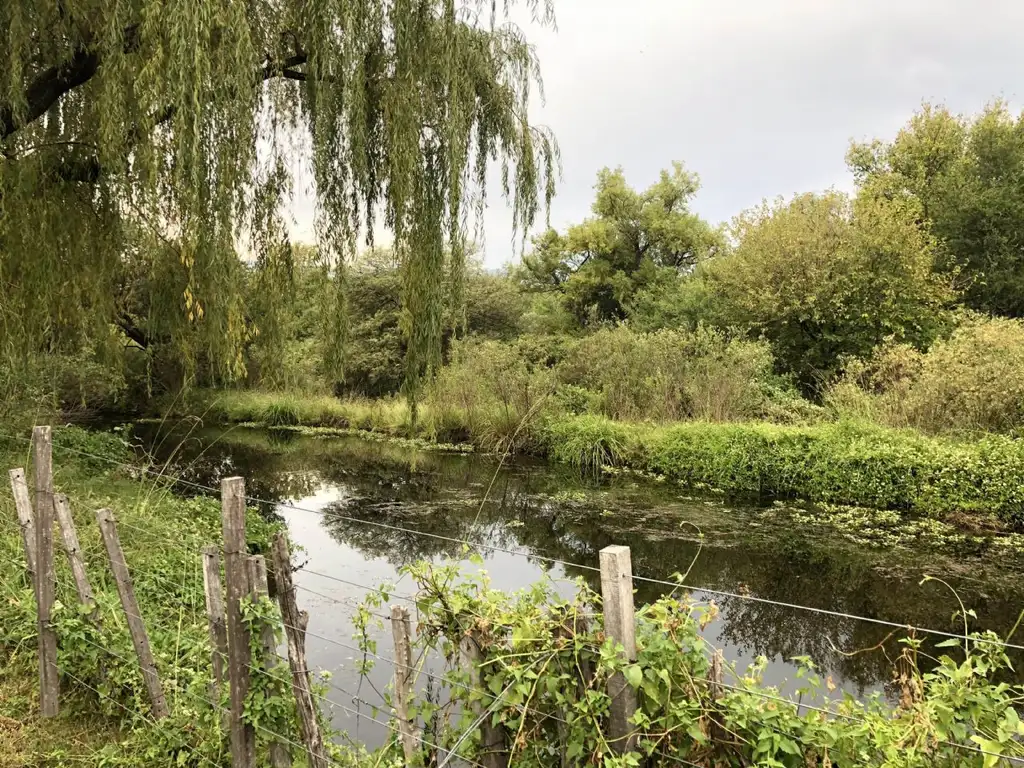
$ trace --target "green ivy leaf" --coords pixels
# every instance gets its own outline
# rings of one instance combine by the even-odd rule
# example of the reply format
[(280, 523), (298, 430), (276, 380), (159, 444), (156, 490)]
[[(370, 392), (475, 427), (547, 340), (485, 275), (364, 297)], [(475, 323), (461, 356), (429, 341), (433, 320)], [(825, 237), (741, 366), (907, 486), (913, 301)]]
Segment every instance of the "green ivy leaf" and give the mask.
[(634, 664), (627, 667), (622, 671), (627, 681), (634, 689), (638, 689), (643, 680), (643, 672), (639, 665)]

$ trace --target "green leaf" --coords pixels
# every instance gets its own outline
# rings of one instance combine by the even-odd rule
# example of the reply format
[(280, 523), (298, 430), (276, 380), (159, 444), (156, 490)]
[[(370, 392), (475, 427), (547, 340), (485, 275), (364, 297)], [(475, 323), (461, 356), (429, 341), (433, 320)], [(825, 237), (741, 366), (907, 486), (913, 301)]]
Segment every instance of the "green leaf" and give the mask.
[(627, 667), (622, 671), (627, 681), (634, 689), (638, 689), (643, 680), (643, 671), (639, 665), (634, 664)]

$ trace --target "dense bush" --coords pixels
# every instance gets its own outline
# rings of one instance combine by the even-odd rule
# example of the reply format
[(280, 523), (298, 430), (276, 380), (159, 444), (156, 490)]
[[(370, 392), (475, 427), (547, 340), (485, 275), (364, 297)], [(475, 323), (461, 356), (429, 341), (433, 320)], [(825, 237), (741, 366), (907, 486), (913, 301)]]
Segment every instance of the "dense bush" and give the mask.
[(491, 341), (470, 340), (456, 344), (451, 364), (443, 369), (431, 386), (426, 402), (434, 430), (447, 439), (470, 440), (487, 448), (500, 450), (525, 448), (545, 410), (553, 407), (554, 375), (550, 369), (529, 363), (514, 345)]
[(964, 431), (1014, 432), (1024, 427), (1024, 323), (1017, 320), (987, 318), (969, 320), (948, 339), (937, 342), (925, 355), (903, 345), (888, 346), (869, 361), (851, 363), (845, 377), (830, 392), (828, 401), (841, 413), (871, 418), (893, 426), (912, 426), (934, 433)]
[(714, 421), (723, 421), (749, 418), (758, 410), (763, 398), (761, 384), (772, 379), (773, 356), (765, 343), (730, 338), (719, 332), (701, 327), (695, 332), (664, 330), (648, 333), (636, 333), (622, 326), (612, 329), (603, 329), (574, 343), (559, 367), (559, 378), (563, 383), (592, 390), (599, 395), (600, 412), (611, 418), (632, 421), (640, 420), (671, 421), (690, 418)]
[(781, 370), (795, 376), (805, 391), (818, 393), (823, 383), (840, 370), (843, 357), (866, 357), (888, 337), (920, 347), (928, 345), (943, 327), (945, 305), (952, 297), (947, 287), (933, 275), (934, 251), (930, 237), (918, 227), (919, 210), (908, 202), (863, 191), (852, 200), (839, 193), (797, 196), (792, 201), (763, 206), (739, 216), (733, 229), (737, 244), (732, 253), (708, 263), (700, 275), (708, 284), (702, 300), (716, 322), (749, 329), (754, 336), (769, 339)]

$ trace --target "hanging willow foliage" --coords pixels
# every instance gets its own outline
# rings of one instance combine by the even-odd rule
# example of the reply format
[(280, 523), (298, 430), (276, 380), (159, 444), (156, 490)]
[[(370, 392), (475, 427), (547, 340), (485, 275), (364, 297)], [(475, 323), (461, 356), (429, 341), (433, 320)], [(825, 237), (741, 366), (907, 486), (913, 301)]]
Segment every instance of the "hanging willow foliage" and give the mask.
[[(445, 281), (462, 281), (466, 217), (483, 212), (488, 164), (497, 163), (518, 231), (523, 232), (552, 197), (558, 149), (548, 131), (529, 125), (526, 115), (531, 88), (541, 86), (536, 56), (518, 28), (509, 22), (510, 4), (473, 0), (457, 7), (454, 0), (249, 0), (0, 0), (0, 179), (0, 341), (6, 349), (35, 350), (74, 345), (131, 315), (121, 287), (137, 265), (138, 231), (165, 244), (144, 260), (151, 292), (146, 331), (179, 340), (186, 365), (202, 355), (227, 379), (243, 374), (242, 346), (255, 330), (239, 297), (239, 243), (244, 242), (270, 293), (288, 271), (283, 210), (297, 153), (311, 155), (316, 186), (318, 246), (340, 283), (361, 234), (381, 219), (392, 232), (402, 259), (410, 393), (438, 360)], [(344, 341), (343, 291), (326, 325), (334, 343)], [(540, 24), (553, 24), (551, 0), (522, 0)], [(324, 359), (341, 366), (341, 351), (327, 349)]]

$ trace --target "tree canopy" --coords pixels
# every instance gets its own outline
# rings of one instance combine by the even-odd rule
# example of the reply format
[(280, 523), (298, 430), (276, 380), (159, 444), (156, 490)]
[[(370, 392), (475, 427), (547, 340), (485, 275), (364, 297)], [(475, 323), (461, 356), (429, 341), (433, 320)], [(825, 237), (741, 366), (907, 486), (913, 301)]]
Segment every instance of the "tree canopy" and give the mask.
[[(340, 283), (359, 236), (381, 218), (391, 231), (404, 276), (403, 326), (409, 340), (410, 374), (415, 378), (439, 359), (444, 286), (463, 279), (463, 232), (468, 214), (482, 211), (489, 165), (497, 162), (518, 230), (524, 231), (553, 194), (557, 148), (550, 134), (526, 120), (531, 91), (540, 86), (538, 63), (523, 33), (495, 5), (481, 1), (457, 7), (453, 0), (328, 0), (310, 5), (298, 2), (163, 2), (159, 0), (13, 0), (0, 5), (5, 42), (0, 51), (0, 230), (0, 342), (6, 350), (70, 347), (128, 317), (119, 287), (141, 269), (160, 290), (163, 331), (192, 341), (192, 352), (215, 362), (224, 378), (242, 373), (241, 348), (255, 330), (238, 288), (240, 251), (254, 262), (271, 293), (287, 273), (290, 254), (282, 205), (289, 192), (296, 156), (309, 155), (316, 187), (319, 250)], [(525, 0), (539, 24), (553, 22), (548, 1)], [(341, 297), (335, 309), (337, 340), (345, 336)]]
[(847, 159), (859, 182), (886, 190), (887, 194), (911, 196), (921, 203), (923, 221), (938, 241), (937, 269), (958, 274), (964, 289), (964, 302), (973, 309), (1021, 318), (1024, 314), (1024, 114), (1014, 117), (1003, 102), (995, 102), (973, 119), (951, 113), (947, 108), (925, 105), (891, 141), (852, 145)]
[(697, 262), (711, 254), (721, 243), (720, 234), (704, 220), (689, 210), (689, 204), (699, 188), (699, 178), (677, 161), (670, 170), (662, 171), (659, 180), (645, 191), (639, 193), (628, 186), (622, 169), (604, 169), (598, 175), (592, 218), (571, 227), (563, 234), (550, 230), (534, 240), (534, 250), (523, 257), (524, 281), (531, 289), (557, 292), (580, 323), (625, 319), (629, 302), (640, 290), (667, 278), (674, 278), (692, 269)]
[(915, 202), (862, 192), (852, 200), (842, 193), (807, 194), (750, 210), (737, 218), (732, 229), (737, 244), (731, 253), (708, 264), (700, 276), (719, 323), (736, 326), (769, 339), (782, 370), (793, 373), (806, 389), (815, 390), (840, 368), (846, 357), (865, 357), (886, 339), (925, 346), (937, 335), (944, 305), (952, 299), (952, 292), (933, 272), (933, 242), (917, 224), (919, 210)]

